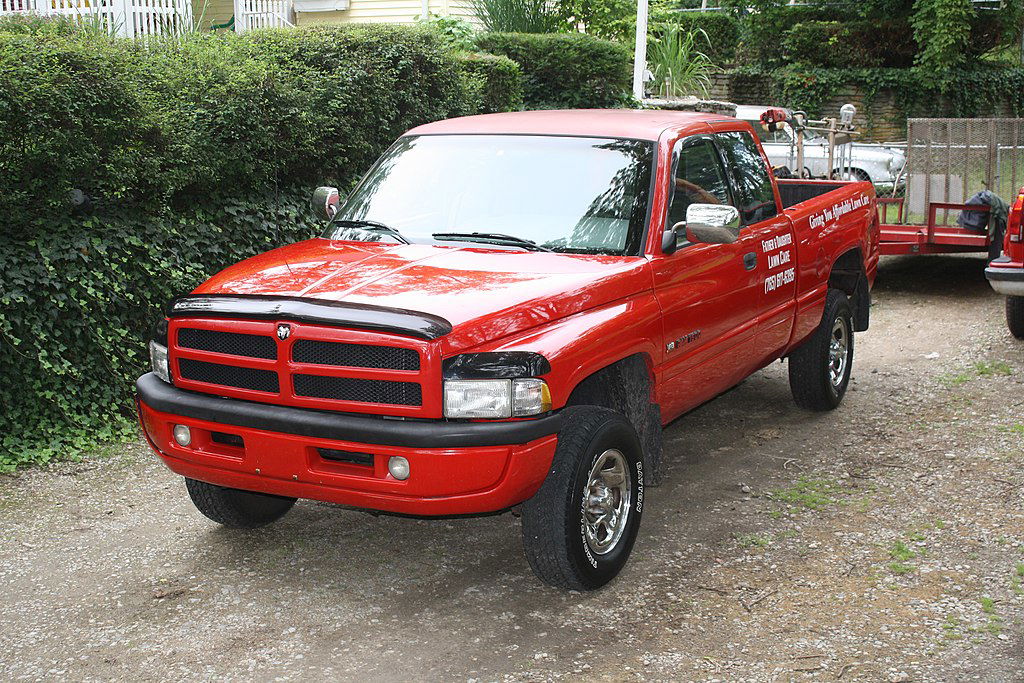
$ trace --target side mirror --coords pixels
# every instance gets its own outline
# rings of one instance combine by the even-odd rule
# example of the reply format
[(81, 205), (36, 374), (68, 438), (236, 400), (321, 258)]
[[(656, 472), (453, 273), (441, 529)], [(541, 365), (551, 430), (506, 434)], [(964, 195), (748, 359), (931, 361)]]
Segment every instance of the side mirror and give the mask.
[(678, 247), (677, 233), (675, 228), (681, 224), (681, 223), (663, 232), (661, 248), (664, 255), (670, 255), (676, 252)]
[(338, 188), (326, 186), (321, 186), (314, 191), (311, 200), (311, 208), (314, 215), (319, 219), (323, 221), (328, 221), (332, 219), (338, 211), (340, 207), (340, 194)]
[(685, 226), (678, 225), (673, 228), (685, 227), (687, 238), (692, 243), (720, 244), (734, 243), (738, 238), (741, 229), (739, 212), (736, 208), (728, 205), (704, 204), (691, 204), (687, 209)]

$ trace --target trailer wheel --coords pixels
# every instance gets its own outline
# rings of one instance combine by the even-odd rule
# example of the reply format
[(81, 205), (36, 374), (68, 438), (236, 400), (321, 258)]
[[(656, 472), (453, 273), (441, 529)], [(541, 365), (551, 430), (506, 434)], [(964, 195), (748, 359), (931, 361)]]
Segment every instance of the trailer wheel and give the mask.
[(853, 360), (854, 342), (851, 309), (848, 297), (842, 291), (830, 289), (827, 293), (822, 321), (811, 337), (789, 355), (789, 376), (791, 391), (797, 405), (808, 410), (821, 411), (832, 410), (840, 404), (848, 386)]
[(643, 508), (643, 477), (642, 450), (635, 430), (621, 413), (601, 407), (579, 406), (566, 408), (555, 455), (547, 477), (538, 491), (522, 508), (522, 529), (525, 554), (537, 578), (555, 587), (578, 590), (595, 590), (613, 579), (626, 563), (637, 536)]
[(292, 508), (296, 499), (223, 487), (185, 477), (186, 487), (190, 497), (198, 510), (209, 519), (226, 527), (251, 529), (266, 525), (280, 518)]
[(1006, 296), (1006, 319), (1008, 328), (1010, 332), (1015, 338), (1024, 339), (1024, 297), (1020, 296)]

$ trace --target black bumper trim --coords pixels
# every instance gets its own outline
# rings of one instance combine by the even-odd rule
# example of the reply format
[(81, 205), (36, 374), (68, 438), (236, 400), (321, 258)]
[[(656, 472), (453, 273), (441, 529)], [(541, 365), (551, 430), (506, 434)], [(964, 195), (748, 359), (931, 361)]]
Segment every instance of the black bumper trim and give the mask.
[(1024, 269), (994, 268), (986, 266), (985, 275), (988, 281), (1024, 282)]
[(432, 340), (452, 332), (452, 324), (439, 316), (397, 308), (287, 296), (194, 294), (174, 299), (166, 313), (170, 317), (202, 317), (206, 316), (271, 320), (287, 320), (409, 335), (426, 340)]
[(160, 412), (222, 424), (309, 437), (369, 444), (417, 448), (465, 448), (523, 444), (557, 433), (563, 421), (558, 413), (537, 419), (505, 422), (467, 422), (392, 420), (282, 406), (219, 397), (178, 389), (164, 382), (150, 372), (136, 380), (137, 397), (149, 407)]

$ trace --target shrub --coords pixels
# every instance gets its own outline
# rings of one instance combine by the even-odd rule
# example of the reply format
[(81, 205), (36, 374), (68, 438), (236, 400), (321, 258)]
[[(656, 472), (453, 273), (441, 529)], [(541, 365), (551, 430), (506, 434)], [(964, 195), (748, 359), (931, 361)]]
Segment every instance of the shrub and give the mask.
[[(254, 31), (246, 34), (196, 35), (183, 40), (138, 43), (50, 21), (0, 22), (0, 58), (0, 370), (0, 470), (73, 452), (81, 445), (126, 434), (132, 427), (132, 381), (144, 371), (146, 332), (170, 297), (188, 291), (219, 268), (260, 251), (315, 234), (316, 228), (304, 216), (309, 188), (321, 183), (350, 187), (383, 149), (405, 130), (428, 121), (518, 103), (514, 65), (500, 57), (456, 58), (436, 32), (423, 28), (368, 26)], [(90, 201), (75, 208), (67, 200), (74, 190), (83, 191)]]
[(467, 90), (477, 93), (476, 98), (471, 104), (473, 109), (482, 113), (491, 113), (520, 110), (523, 106), (522, 73), (518, 64), (507, 57), (480, 53), (460, 53), (456, 57), (468, 79)]
[(859, 19), (854, 6), (788, 5), (782, 0), (751, 0), (757, 11), (744, 14), (739, 21), (739, 40), (736, 50), (737, 61), (748, 65), (755, 64), (764, 67), (773, 67), (782, 66), (785, 62), (785, 56), (780, 48), (780, 41), (787, 31), (799, 23), (819, 21), (839, 21), (844, 22)]
[(469, 5), (486, 30), (496, 32), (547, 33), (554, 32), (566, 27), (565, 22), (551, 9), (547, 0), (469, 0)]
[(477, 45), (483, 51), (508, 57), (520, 65), (523, 75), (523, 94), (525, 106), (531, 109), (576, 108), (601, 108), (625, 106), (631, 102), (632, 52), (621, 44), (578, 33), (555, 34), (485, 33), (477, 37)]
[(708, 40), (707, 34), (700, 30), (686, 31), (676, 26), (669, 26), (659, 33), (655, 39), (653, 49), (649, 52), (648, 59), (653, 75), (653, 88), (658, 95), (666, 97), (693, 95), (706, 98), (710, 85), (710, 74), (714, 68), (709, 58), (702, 51)]
[(896, 20), (883, 20), (875, 21), (860, 20), (856, 21), (810, 21), (798, 23), (787, 30), (782, 37), (783, 54), (788, 61), (821, 68), (895, 67), (908, 67), (913, 65), (917, 45), (908, 39), (912, 30), (908, 22)]
[(688, 12), (676, 14), (671, 18), (665, 18), (657, 17), (659, 23), (672, 24), (687, 32), (693, 32), (699, 30), (706, 32), (708, 40), (707, 48), (703, 50), (710, 60), (716, 64), (721, 65), (732, 63), (736, 56), (736, 48), (739, 36), (739, 25), (735, 16), (725, 12)]
[[(709, 46), (704, 52), (716, 63), (721, 64), (731, 63), (734, 59), (738, 36), (738, 21), (732, 12), (679, 12), (680, 3), (673, 0), (652, 0), (649, 4), (649, 34), (653, 35), (674, 26), (685, 32), (702, 30), (709, 36)], [(583, 26), (588, 34), (607, 39), (616, 40), (630, 47), (634, 44), (636, 20), (636, 2), (629, 0), (562, 0), (556, 4), (567, 24)]]

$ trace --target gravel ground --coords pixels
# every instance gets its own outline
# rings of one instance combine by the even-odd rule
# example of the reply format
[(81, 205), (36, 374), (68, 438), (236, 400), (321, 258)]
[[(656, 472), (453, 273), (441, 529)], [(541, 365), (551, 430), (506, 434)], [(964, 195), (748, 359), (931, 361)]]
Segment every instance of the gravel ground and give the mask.
[(189, 503), (182, 484), (137, 442), (108, 455), (0, 479), (0, 680), (115, 679), (601, 680), (840, 681), (1024, 680), (1024, 438), (1022, 345), (1005, 332), (1001, 300), (985, 284), (980, 258), (900, 257), (883, 261), (870, 332), (858, 336), (852, 388), (840, 410), (822, 416), (803, 413), (789, 399), (784, 365), (776, 364), (667, 428), (665, 484), (649, 490), (643, 528), (629, 565), (616, 582), (593, 594), (561, 593), (536, 582), (521, 553), (517, 520), (511, 513), (475, 519), (422, 520), (371, 514), (304, 501), (277, 525), (254, 532), (226, 531), (206, 521)]

